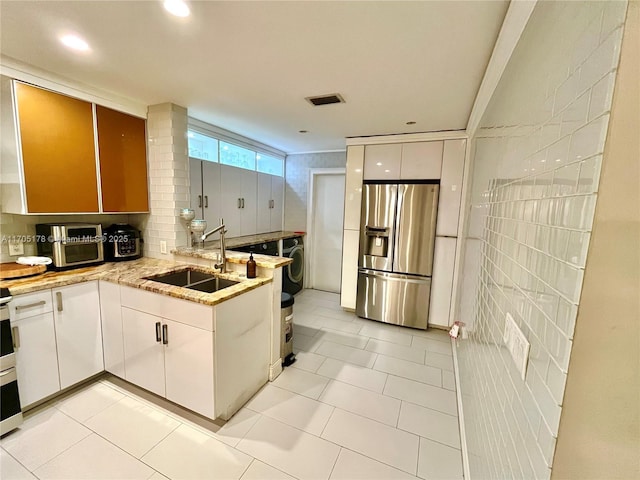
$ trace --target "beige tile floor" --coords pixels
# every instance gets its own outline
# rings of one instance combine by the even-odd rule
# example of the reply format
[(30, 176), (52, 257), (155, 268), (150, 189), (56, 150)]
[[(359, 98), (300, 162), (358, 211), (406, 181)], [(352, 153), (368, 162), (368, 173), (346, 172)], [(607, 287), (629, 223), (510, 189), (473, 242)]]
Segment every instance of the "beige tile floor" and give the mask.
[(210, 430), (131, 392), (108, 379), (101, 379), (28, 415), (22, 428), (1, 439), (0, 475), (1, 479), (228, 479), (259, 480), (282, 479), (382, 480), (393, 479), (461, 479), (462, 469), (451, 346), (447, 334), (439, 331), (419, 331), (363, 320), (341, 310), (338, 295), (308, 289), (296, 296), (294, 310), (294, 346), (298, 361), (267, 385), (224, 426)]

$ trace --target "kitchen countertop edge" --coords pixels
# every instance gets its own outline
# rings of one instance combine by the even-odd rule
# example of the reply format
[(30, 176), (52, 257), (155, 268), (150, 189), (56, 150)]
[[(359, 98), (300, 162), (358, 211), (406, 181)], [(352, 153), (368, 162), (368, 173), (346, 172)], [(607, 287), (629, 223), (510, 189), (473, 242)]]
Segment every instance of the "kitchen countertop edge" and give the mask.
[(223, 289), (217, 292), (206, 293), (144, 279), (144, 277), (175, 271), (190, 267), (206, 271), (213, 271), (200, 266), (144, 257), (140, 259), (127, 262), (113, 262), (95, 266), (63, 271), (51, 271), (35, 276), (0, 281), (0, 287), (8, 287), (13, 296), (90, 281), (100, 280), (140, 289), (206, 305), (212, 306), (240, 295), (261, 286), (272, 282), (272, 278), (266, 277), (259, 277), (252, 279), (248, 279), (235, 273), (215, 274), (223, 278), (239, 281), (241, 283)]

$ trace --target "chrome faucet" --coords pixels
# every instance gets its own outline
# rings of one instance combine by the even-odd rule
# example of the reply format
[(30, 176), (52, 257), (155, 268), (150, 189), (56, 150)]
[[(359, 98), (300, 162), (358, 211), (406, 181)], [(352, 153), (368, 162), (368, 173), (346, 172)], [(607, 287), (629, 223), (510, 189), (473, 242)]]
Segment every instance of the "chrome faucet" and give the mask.
[(215, 269), (220, 269), (220, 273), (226, 273), (226, 261), (225, 238), (225, 226), (224, 221), (221, 217), (220, 221), (220, 225), (214, 229), (208, 232), (206, 232), (201, 236), (200, 241), (204, 242), (207, 237), (217, 232), (220, 232), (220, 264), (214, 264)]

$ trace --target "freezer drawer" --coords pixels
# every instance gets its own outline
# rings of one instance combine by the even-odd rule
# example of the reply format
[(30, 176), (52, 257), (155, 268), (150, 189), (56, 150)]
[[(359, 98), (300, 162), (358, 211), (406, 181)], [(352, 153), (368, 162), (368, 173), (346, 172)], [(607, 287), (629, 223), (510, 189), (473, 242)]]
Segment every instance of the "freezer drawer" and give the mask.
[(356, 305), (356, 314), (361, 317), (373, 320), (421, 329), (426, 329), (428, 320), (431, 284), (431, 278), (383, 272), (361, 269), (358, 273), (358, 283)]

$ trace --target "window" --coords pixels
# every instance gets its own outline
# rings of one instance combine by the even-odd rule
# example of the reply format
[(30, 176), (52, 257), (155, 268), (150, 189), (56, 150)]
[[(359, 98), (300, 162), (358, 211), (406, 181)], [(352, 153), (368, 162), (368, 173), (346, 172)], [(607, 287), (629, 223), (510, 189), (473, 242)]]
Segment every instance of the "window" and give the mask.
[(254, 150), (223, 141), (208, 135), (192, 130), (188, 130), (188, 147), (189, 157), (228, 165), (241, 168), (279, 176), (284, 176), (284, 159), (279, 157), (258, 153)]
[(257, 171), (273, 175), (284, 176), (283, 168), (284, 166), (284, 162), (282, 159), (261, 154), (256, 154), (257, 164)]
[(189, 156), (195, 158), (214, 162), (218, 162), (218, 140), (204, 135), (194, 131), (188, 130), (188, 146)]
[(220, 141), (220, 163), (251, 170), (256, 170), (256, 152), (248, 149), (224, 142)]

